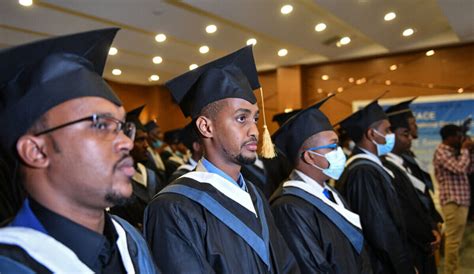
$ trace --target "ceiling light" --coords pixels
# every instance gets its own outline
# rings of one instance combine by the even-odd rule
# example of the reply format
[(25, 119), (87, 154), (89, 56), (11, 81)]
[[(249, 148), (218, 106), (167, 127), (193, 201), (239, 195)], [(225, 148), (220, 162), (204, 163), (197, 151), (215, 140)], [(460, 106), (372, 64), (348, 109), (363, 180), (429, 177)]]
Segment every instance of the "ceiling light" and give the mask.
[(404, 30), (402, 34), (403, 36), (407, 37), (413, 35), (414, 31), (412, 28), (408, 28)]
[(116, 55), (118, 53), (118, 49), (114, 47), (110, 47), (108, 54), (111, 55)]
[(31, 0), (20, 0), (18, 1), (20, 5), (24, 6), (28, 6), (27, 7), (32, 5), (33, 3), (33, 1)]
[(389, 69), (392, 71), (394, 71), (398, 68), (396, 64), (392, 65), (391, 65)]
[(328, 80), (329, 78), (329, 76), (327, 75), (322, 75), (321, 78), (323, 80)]
[(286, 49), (280, 49), (278, 52), (278, 56), (283, 57), (287, 55), (288, 54), (288, 50)]
[(322, 88), (318, 88), (317, 91), (320, 95), (323, 91), (323, 89)]
[(337, 92), (341, 93), (341, 91), (342, 93), (344, 89), (343, 88), (343, 87), (339, 87), (337, 90)]
[(157, 35), (156, 34), (155, 39), (156, 41), (162, 43), (160, 42), (164, 42), (167, 38), (165, 34), (161, 33)]
[(162, 57), (158, 56), (154, 56), (152, 60), (154, 64), (158, 64), (162, 63), (163, 60)]
[(385, 13), (384, 20), (386, 21), (390, 21), (396, 18), (396, 13), (394, 12), (390, 12), (386, 14)]
[(356, 79), (356, 84), (359, 85), (366, 83), (366, 81), (367, 81), (365, 77), (361, 78), (357, 80)]
[(118, 76), (122, 74), (122, 71), (119, 69), (113, 69), (112, 72), (112, 74)]
[(254, 38), (250, 38), (252, 39), (248, 39), (246, 43), (248, 45), (254, 45), (254, 47), (257, 43), (257, 40)]
[(199, 66), (196, 64), (192, 64), (189, 66), (189, 70), (193, 70), (197, 68)]
[(355, 81), (353, 77), (349, 77), (351, 78), (348, 78), (348, 80), (351, 84), (352, 83)]
[(288, 113), (294, 110), (292, 109), (294, 108), (285, 108), (284, 111), (284, 113)]
[(202, 54), (205, 54), (209, 52), (209, 47), (207, 46), (202, 46), (199, 48), (199, 52)]
[(215, 25), (208, 25), (205, 30), (206, 30), (207, 33), (211, 34), (216, 32), (217, 30), (217, 26)]
[(386, 80), (385, 83), (387, 86), (391, 85), (391, 81), (390, 80)]
[(346, 37), (348, 36), (341, 38), (339, 42), (340, 42), (341, 45), (346, 45), (350, 43), (351, 41), (350, 37)]
[(427, 57), (428, 56), (431, 56), (435, 54), (435, 51), (434, 50), (430, 50), (425, 53)]
[(151, 75), (149, 78), (150, 81), (158, 81), (160, 79), (159, 76), (154, 74), (155, 75)]
[(464, 89), (462, 88), (460, 88), (456, 91), (459, 93), (463, 93), (464, 91)]
[(318, 23), (315, 27), (315, 31), (320, 32), (324, 31), (327, 27), (325, 23)]
[(284, 5), (283, 7), (282, 5), (281, 12), (281, 13), (286, 15), (287, 14), (291, 13), (293, 10), (293, 6), (291, 5)]

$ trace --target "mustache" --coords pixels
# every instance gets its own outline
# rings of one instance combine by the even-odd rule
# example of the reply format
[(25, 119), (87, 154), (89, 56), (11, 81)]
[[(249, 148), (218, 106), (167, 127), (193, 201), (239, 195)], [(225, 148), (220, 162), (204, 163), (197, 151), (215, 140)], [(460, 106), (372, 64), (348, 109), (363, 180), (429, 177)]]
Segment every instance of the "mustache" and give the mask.
[(258, 143), (258, 141), (257, 137), (253, 136), (250, 138), (251, 139), (246, 141), (240, 146), (243, 147), (251, 143)]
[(133, 166), (134, 162), (133, 158), (128, 154), (123, 154), (121, 158), (114, 164), (113, 169), (114, 171), (125, 165), (129, 165)]

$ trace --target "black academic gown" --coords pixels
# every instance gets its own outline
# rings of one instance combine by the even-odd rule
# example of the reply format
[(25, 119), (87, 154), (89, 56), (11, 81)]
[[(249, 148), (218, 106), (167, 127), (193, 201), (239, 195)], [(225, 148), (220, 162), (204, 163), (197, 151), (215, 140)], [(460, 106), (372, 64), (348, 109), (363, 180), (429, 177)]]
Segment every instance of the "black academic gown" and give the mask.
[(442, 217), (435, 207), (433, 200), (430, 194), (429, 189), (434, 190), (433, 183), (430, 174), (424, 171), (418, 164), (414, 157), (408, 154), (403, 154), (402, 157), (404, 161), (403, 165), (410, 171), (412, 175), (416, 177), (420, 180), (425, 183), (426, 189), (424, 193), (420, 191), (417, 192), (423, 204), (429, 211), (432, 219), (437, 223), (443, 223), (443, 219)]
[[(338, 273), (342, 274), (351, 273), (372, 273), (368, 256), (365, 249), (359, 254), (344, 234), (328, 217), (312, 204), (299, 197), (291, 195), (282, 195), (282, 186), (280, 186), (271, 198), (271, 208), (276, 224), (286, 241), (290, 249), (295, 256), (302, 273)], [(289, 179), (294, 180), (303, 181), (296, 173), (292, 173)], [(338, 193), (334, 190), (332, 190), (334, 194)]]
[[(408, 273), (415, 273), (414, 266), (407, 249), (406, 229), (404, 223), (397, 195), (393, 187), (392, 182), (388, 180), (388, 174), (382, 174), (383, 170), (366, 163), (356, 164), (360, 161), (369, 161), (364, 159), (360, 159), (352, 162), (347, 166), (338, 183), (338, 187), (353, 212), (359, 214), (363, 230), (364, 238), (368, 245), (368, 250), (372, 266), (373, 272), (386, 274), (393, 273), (407, 274)], [(353, 156), (359, 154), (364, 153), (360, 148), (356, 147), (353, 152)]]
[(405, 173), (406, 171), (402, 170), (386, 158), (384, 158), (383, 161), (384, 166), (391, 170), (394, 174), (393, 184), (396, 190), (405, 224), (406, 224), (409, 250), (413, 259), (414, 263), (420, 274), (428, 274), (437, 273), (434, 257), (431, 251), (431, 247), (430, 243), (435, 240), (435, 238), (431, 231), (436, 229), (436, 223), (432, 219), (430, 213), (421, 202), (416, 192), (417, 191)]
[(24, 191), (22, 185), (13, 181), (14, 173), (14, 168), (8, 165), (6, 160), (0, 157), (0, 227), (7, 224), (15, 215), (21, 206), (23, 201), (25, 197)]
[[(157, 195), (147, 208), (145, 219), (145, 237), (151, 249), (158, 267), (165, 273), (268, 273), (266, 265), (252, 248), (240, 237), (201, 205), (182, 195), (170, 193)], [(273, 220), (268, 203), (262, 198), (269, 229), (272, 273), (300, 273), (294, 258), (281, 235), (278, 231)], [(215, 188), (209, 184), (204, 184), (189, 178), (180, 178), (173, 183), (187, 186), (204, 191), (226, 208), (258, 235), (261, 235), (260, 221), (256, 218), (254, 214), (224, 195)], [(256, 205), (256, 195), (263, 197), (263, 193), (255, 193), (249, 187), (249, 193), (254, 205)]]

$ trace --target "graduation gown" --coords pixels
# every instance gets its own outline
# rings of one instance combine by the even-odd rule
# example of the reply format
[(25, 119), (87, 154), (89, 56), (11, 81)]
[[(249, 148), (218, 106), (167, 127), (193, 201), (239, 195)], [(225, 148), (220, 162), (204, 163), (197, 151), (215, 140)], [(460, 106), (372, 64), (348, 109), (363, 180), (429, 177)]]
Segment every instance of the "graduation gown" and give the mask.
[[(268, 251), (271, 271), (255, 250), (241, 237), (202, 205), (181, 194), (171, 193), (158, 194), (149, 205), (146, 212), (144, 221), (145, 235), (158, 267), (165, 273), (300, 273), (295, 260), (275, 225), (268, 205), (261, 192), (247, 181), (248, 194), (219, 175), (207, 172), (201, 163), (197, 165), (197, 172), (191, 172), (179, 178), (162, 191), (175, 185), (184, 186), (201, 191), (216, 201), (226, 209), (256, 235), (262, 237), (263, 230), (260, 221), (264, 219), (248, 209), (257, 208), (257, 202), (261, 200), (263, 213), (267, 222), (269, 240)], [(205, 176), (212, 176), (212, 181), (198, 180), (187, 177), (198, 173)], [(218, 180), (227, 190), (213, 186)]]
[(24, 191), (22, 185), (18, 183), (12, 181), (14, 176), (12, 170), (13, 168), (9, 166), (5, 160), (0, 157), (0, 227), (5, 225), (12, 220), (16, 213), (20, 208), (25, 197)]
[(431, 247), (430, 243), (436, 240), (431, 230), (436, 230), (436, 223), (432, 219), (429, 211), (423, 205), (419, 198), (416, 190), (409, 176), (407, 170), (402, 166), (403, 159), (391, 153), (382, 159), (384, 166), (391, 170), (394, 175), (393, 183), (400, 203), (402, 215), (406, 224), (409, 250), (413, 259), (414, 263), (420, 274), (429, 273), (437, 273), (434, 257), (431, 253)]
[[(364, 237), (368, 245), (368, 249), (373, 272), (386, 274), (391, 273), (415, 273), (414, 266), (407, 249), (407, 245), (406, 230), (397, 195), (392, 184), (392, 177), (382, 165), (375, 160), (352, 158), (360, 154), (364, 157), (369, 156), (358, 147), (356, 147), (348, 161), (344, 172), (338, 182), (338, 187), (352, 211), (359, 214), (363, 230)], [(377, 157), (374, 155), (369, 155), (372, 157)]]
[(195, 169), (197, 162), (193, 160), (195, 159), (189, 158), (186, 162), (186, 163), (178, 167), (168, 179), (168, 184), (171, 183), (178, 178), (187, 173)]
[(411, 155), (407, 154), (403, 154), (402, 157), (404, 161), (403, 164), (409, 173), (417, 178), (425, 184), (426, 188), (424, 192), (417, 190), (418, 195), (423, 203), (423, 204), (429, 211), (432, 219), (437, 223), (443, 223), (443, 219), (441, 215), (436, 208), (433, 201), (432, 197), (430, 193), (430, 189), (434, 192), (434, 186), (430, 174), (422, 169), (419, 164), (417, 160)]
[(117, 217), (106, 214), (103, 235), (94, 232), (68, 219), (46, 209), (32, 210), (34, 203), (27, 199), (11, 224), (7, 227), (0, 229), (0, 272), (5, 273), (134, 273), (159, 273), (150, 254), (145, 241), (138, 231), (124, 220)]
[[(348, 238), (328, 215), (324, 214), (320, 209), (301, 197), (294, 195), (283, 195), (283, 189), (292, 186), (287, 182), (278, 188), (272, 197), (271, 202), (271, 207), (275, 220), (276, 224), (289, 246), (295, 256), (302, 273), (372, 273), (368, 256), (363, 248), (361, 253), (352, 245)], [(307, 182), (294, 170), (289, 179), (304, 184), (309, 184), (317, 182)], [(354, 227), (361, 237), (362, 233), (358, 216), (349, 212), (346, 216), (351, 215), (359, 227), (357, 227), (344, 219), (349, 224)], [(347, 207), (334, 189), (330, 188), (338, 203), (341, 203), (343, 207)], [(333, 202), (320, 196), (316, 196), (308, 192), (316, 198), (328, 205)]]

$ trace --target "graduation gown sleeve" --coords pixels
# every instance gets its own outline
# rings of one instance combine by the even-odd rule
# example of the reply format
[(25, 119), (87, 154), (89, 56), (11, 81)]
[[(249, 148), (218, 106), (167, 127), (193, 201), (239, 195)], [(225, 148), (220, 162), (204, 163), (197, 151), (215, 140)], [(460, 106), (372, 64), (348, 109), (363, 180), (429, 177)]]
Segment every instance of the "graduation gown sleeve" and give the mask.
[(377, 169), (368, 165), (361, 165), (347, 172), (342, 178), (343, 185), (341, 190), (352, 210), (359, 214), (364, 233), (365, 239), (370, 247), (371, 259), (374, 273), (414, 273), (414, 268), (406, 249), (406, 239), (404, 233), (404, 228), (398, 206), (398, 201), (394, 190), (390, 188), (391, 182), (386, 182), (384, 178)]

